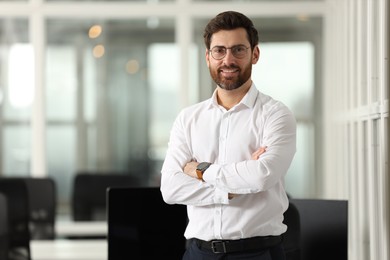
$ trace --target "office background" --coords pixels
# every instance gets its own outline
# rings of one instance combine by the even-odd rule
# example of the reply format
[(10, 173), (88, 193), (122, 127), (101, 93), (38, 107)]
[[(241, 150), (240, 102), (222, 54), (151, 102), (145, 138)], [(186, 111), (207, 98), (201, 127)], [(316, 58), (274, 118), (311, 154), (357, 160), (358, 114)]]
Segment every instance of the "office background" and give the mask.
[(208, 20), (221, 11), (230, 10), (241, 11), (253, 19), (260, 33), (261, 58), (254, 70), (253, 79), (260, 90), (284, 102), (293, 110), (298, 122), (298, 151), (286, 180), (287, 190), (292, 197), (345, 199), (349, 200), (349, 257), (354, 260), (389, 259), (389, 236), (388, 115), (388, 23), (389, 5), (387, 0), (236, 1), (167, 0), (133, 1), (114, 1), (0, 0), (0, 175), (5, 176), (49, 176), (55, 179), (58, 186), (60, 214), (68, 214), (73, 177), (80, 172), (103, 173), (124, 173), (136, 176), (146, 185), (158, 185), (161, 165), (164, 155), (172, 122), (181, 108), (209, 97), (214, 89), (204, 58), (203, 29)]

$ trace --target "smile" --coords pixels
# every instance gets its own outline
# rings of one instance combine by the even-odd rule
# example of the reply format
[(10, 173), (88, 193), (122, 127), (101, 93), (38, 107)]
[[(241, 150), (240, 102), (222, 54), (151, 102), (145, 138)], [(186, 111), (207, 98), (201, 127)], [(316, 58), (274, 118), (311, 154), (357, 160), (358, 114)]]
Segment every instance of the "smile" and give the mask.
[(239, 69), (237, 68), (222, 68), (221, 70), (220, 68), (220, 73), (226, 75), (232, 75), (230, 74), (238, 73), (239, 71)]

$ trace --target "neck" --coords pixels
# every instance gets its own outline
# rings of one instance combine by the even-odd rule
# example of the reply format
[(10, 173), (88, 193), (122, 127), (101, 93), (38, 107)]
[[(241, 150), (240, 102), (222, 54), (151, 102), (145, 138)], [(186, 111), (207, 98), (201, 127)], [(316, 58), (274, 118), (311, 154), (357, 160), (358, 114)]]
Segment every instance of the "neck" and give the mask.
[(250, 79), (238, 88), (233, 90), (226, 90), (219, 87), (218, 86), (217, 93), (217, 98), (218, 104), (222, 106), (226, 109), (228, 110), (230, 109), (241, 101), (250, 88), (252, 84), (252, 82)]

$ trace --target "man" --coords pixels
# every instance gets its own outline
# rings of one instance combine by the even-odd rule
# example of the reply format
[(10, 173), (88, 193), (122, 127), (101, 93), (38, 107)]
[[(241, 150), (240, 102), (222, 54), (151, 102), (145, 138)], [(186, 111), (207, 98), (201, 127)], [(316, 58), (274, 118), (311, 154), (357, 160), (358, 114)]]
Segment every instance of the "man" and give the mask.
[(189, 222), (184, 235), (190, 243), (182, 259), (241, 259), (280, 260), (285, 259), (280, 236), (288, 229), (283, 223), (283, 214), (288, 206), (288, 199), (285, 191), (284, 178), (296, 151), (296, 123), (293, 115), (285, 105), (258, 91), (251, 79), (252, 65), (256, 64), (260, 55), (258, 44), (258, 33), (249, 19), (241, 13), (229, 11), (218, 15), (207, 24), (204, 34), (206, 49), (205, 55), (210, 74), (217, 86), (211, 98), (187, 108), (180, 112), (172, 128), (167, 154), (162, 168), (161, 191), (165, 202), (171, 204), (186, 204)]

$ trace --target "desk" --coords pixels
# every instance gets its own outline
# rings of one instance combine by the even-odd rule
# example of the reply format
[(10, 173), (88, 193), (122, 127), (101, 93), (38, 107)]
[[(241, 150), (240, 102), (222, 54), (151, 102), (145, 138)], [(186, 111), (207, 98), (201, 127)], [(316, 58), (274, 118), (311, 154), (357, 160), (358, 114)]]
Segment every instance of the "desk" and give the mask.
[(107, 237), (108, 231), (108, 226), (106, 221), (58, 221), (55, 225), (55, 230), (57, 238), (72, 237)]
[(75, 239), (77, 240), (54, 239), (56, 240), (34, 240), (30, 241), (30, 247), (32, 260), (108, 260), (108, 245), (106, 240), (95, 239), (87, 240)]

